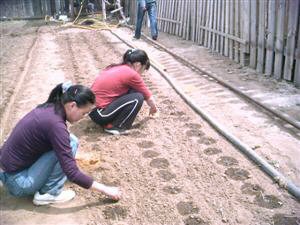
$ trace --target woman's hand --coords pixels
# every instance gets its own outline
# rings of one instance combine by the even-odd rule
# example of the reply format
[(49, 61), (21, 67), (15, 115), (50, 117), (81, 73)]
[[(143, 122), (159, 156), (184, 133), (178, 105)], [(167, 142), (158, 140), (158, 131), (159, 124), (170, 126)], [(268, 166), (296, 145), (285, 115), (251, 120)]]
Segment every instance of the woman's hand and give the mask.
[(104, 194), (106, 195), (110, 198), (117, 201), (121, 198), (121, 192), (118, 187), (114, 187), (106, 186), (104, 190), (103, 191)]
[(117, 201), (118, 200), (120, 200), (121, 196), (121, 192), (119, 188), (118, 187), (108, 186), (105, 185), (94, 181), (91, 187), (92, 189), (100, 192), (104, 194), (110, 198)]
[(154, 116), (157, 112), (158, 111), (156, 106), (152, 106), (154, 107), (150, 107), (149, 111), (149, 115), (152, 116)]
[(153, 96), (152, 96), (146, 101), (149, 107), (150, 107), (149, 114), (149, 115), (153, 115), (158, 111), (154, 100)]

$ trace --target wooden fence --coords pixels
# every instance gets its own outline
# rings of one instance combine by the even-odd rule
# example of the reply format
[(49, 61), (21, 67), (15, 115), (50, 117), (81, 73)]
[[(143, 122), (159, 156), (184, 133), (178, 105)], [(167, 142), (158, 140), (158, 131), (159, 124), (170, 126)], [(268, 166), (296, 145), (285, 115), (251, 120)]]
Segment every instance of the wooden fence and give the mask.
[[(300, 21), (299, 17), (300, 5), (300, 0), (157, 0), (157, 17), (159, 30), (171, 34), (193, 41), (225, 56), (243, 65), (249, 66), (258, 72), (279, 79), (283, 79), (292, 82), (297, 86), (300, 86)], [(125, 0), (125, 13), (130, 16), (132, 24), (135, 24), (136, 18), (136, 0)]]
[(0, 19), (8, 18), (15, 19), (23, 19), (38, 18), (42, 18), (46, 16), (44, 15), (53, 15), (57, 13), (58, 14), (59, 12), (64, 13), (69, 11), (69, 0), (0, 0)]

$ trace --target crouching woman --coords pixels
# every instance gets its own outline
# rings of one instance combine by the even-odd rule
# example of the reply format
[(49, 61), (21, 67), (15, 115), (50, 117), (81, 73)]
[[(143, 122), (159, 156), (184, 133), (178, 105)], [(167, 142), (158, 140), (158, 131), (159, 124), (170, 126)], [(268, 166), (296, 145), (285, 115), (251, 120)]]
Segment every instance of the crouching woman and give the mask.
[(53, 203), (60, 203), (68, 201), (75, 197), (75, 192), (71, 190), (63, 190), (64, 183), (68, 180), (84, 188), (98, 191), (115, 200), (120, 199), (120, 192), (118, 188), (104, 185), (93, 180), (93, 178), (80, 171), (76, 164), (75, 156), (78, 146), (78, 140), (74, 135), (69, 133), (66, 122), (74, 123), (82, 119), (84, 115), (90, 112), (93, 107), (95, 101), (95, 97), (92, 91), (87, 87), (80, 85), (72, 85), (69, 83), (63, 83), (56, 86), (51, 92), (48, 99), (45, 103), (39, 105), (20, 120), (0, 150), (0, 166), (2, 170), (0, 177), (1, 181), (11, 194), (18, 197), (34, 195), (33, 202), (36, 205), (45, 205)]
[(123, 56), (123, 61), (118, 64), (113, 64), (104, 69), (96, 78), (91, 88), (96, 97), (96, 107), (89, 115), (94, 122), (103, 127), (105, 132), (116, 135), (127, 133), (126, 131), (131, 128), (133, 123), (145, 100), (149, 107), (149, 114), (154, 115), (158, 110), (151, 92), (145, 84), (141, 74), (150, 68), (150, 61), (145, 51), (138, 49), (128, 49)]

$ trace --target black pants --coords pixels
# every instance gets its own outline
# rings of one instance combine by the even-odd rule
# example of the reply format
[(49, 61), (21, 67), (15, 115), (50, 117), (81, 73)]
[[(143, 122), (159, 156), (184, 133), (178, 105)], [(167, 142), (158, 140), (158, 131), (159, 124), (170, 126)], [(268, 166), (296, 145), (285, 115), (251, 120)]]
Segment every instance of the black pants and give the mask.
[(89, 115), (92, 120), (96, 123), (102, 126), (111, 123), (114, 127), (126, 129), (130, 129), (143, 103), (144, 98), (142, 94), (137, 92), (133, 93), (129, 93), (122, 96), (117, 99), (110, 104), (104, 109), (97, 108), (93, 109)]

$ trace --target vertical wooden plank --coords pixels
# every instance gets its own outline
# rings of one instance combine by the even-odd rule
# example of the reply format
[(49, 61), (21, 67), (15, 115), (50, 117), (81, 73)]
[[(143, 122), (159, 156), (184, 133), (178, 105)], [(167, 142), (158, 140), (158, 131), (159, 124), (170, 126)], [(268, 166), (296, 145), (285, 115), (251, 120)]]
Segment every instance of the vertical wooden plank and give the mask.
[[(174, 0), (168, 0), (170, 1), (169, 10), (169, 15), (168, 19), (172, 19), (173, 17), (174, 10), (173, 6)], [(172, 34), (173, 30), (173, 27), (174, 23), (170, 22), (169, 23), (169, 32), (167, 33)]]
[(299, 20), (299, 7), (300, 1), (298, 0), (290, 0), (289, 2), (288, 17), (288, 27), (286, 45), (284, 71), (284, 79), (290, 81), (292, 80), (292, 73), (294, 61), (295, 45), (296, 40), (297, 24)]
[(185, 37), (186, 40), (190, 40), (190, 27), (191, 23), (190, 25), (191, 21), (190, 17), (191, 15), (191, 0), (186, 0), (187, 4), (186, 11), (187, 9), (186, 22)]
[(197, 28), (196, 30), (197, 20), (196, 12), (197, 6), (197, 0), (193, 0), (191, 3), (191, 39), (194, 43), (196, 40), (196, 32)]
[[(170, 0), (169, 15), (169, 19), (172, 19), (173, 18), (174, 8), (173, 9), (174, 5), (174, 0)], [(169, 25), (169, 34), (173, 34), (173, 31), (174, 23), (170, 22)]]
[[(178, 0), (177, 0), (178, 8), (179, 9), (178, 12), (177, 16), (177, 20), (182, 22), (182, 13), (183, 12), (182, 5), (182, 1)], [(182, 23), (180, 25), (179, 23), (177, 27), (176, 34), (178, 36), (180, 36), (180, 32), (182, 25)]]
[[(216, 30), (219, 31), (220, 31), (221, 21), (221, 0), (218, 0), (217, 3), (217, 25)], [(217, 34), (216, 41), (216, 51), (219, 52), (220, 52), (220, 37), (221, 39), (220, 35)]]
[(284, 31), (285, 21), (285, 5), (286, 1), (284, 0), (279, 0), (278, 10), (277, 21), (277, 27), (275, 47), (275, 58), (274, 77), (277, 79), (281, 79), (282, 77), (283, 54)]
[[(159, 18), (163, 18), (164, 7), (163, 9), (164, 5), (164, 1), (162, 0), (160, 0), (159, 3), (159, 10), (160, 8), (159, 13)], [(161, 31), (163, 31), (163, 24), (164, 26), (163, 22), (164, 24), (163, 20), (159, 20), (160, 28)]]
[(201, 14), (200, 5), (200, 1), (198, 0), (196, 0), (196, 5), (195, 5), (196, 7), (195, 12), (196, 10), (195, 18), (196, 16), (195, 32), (195, 41), (198, 45), (199, 43), (199, 31), (200, 33), (199, 27), (201, 19), (200, 12)]
[[(206, 0), (202, 0), (204, 1), (201, 1), (201, 8), (202, 6), (201, 13), (201, 26), (205, 27), (206, 21), (206, 6), (207, 8)], [(203, 45), (204, 45), (205, 41), (205, 31), (202, 27), (200, 30), (200, 44)]]
[(250, 67), (255, 68), (256, 68), (257, 47), (257, 36), (256, 38), (257, 32), (257, 28), (256, 30), (257, 22), (257, 0), (254, 0), (250, 1), (250, 18), (251, 22), (250, 27)]
[[(167, 4), (166, 6), (167, 2), (168, 1), (162, 1), (162, 18), (165, 18), (166, 16), (166, 10)], [(166, 28), (167, 25), (165, 20), (162, 20), (162, 31), (165, 32)]]
[[(229, 13), (230, 1), (225, 1), (225, 5), (226, 3), (225, 8), (225, 34), (229, 34)], [(225, 37), (224, 55), (227, 56), (228, 56), (228, 47), (229, 41), (228, 37)]]
[[(235, 36), (240, 38), (240, 25), (241, 21), (240, 16), (240, 1), (237, 0), (235, 3), (235, 27), (234, 32)], [(240, 51), (240, 46), (239, 42), (235, 41), (234, 46), (234, 58), (235, 62), (239, 63), (240, 61), (239, 55)]]
[[(214, 0), (214, 4), (213, 17), (213, 30), (217, 30), (217, 11), (218, 7), (217, 6), (217, 1), (219, 0)], [(215, 51), (216, 51), (216, 40), (217, 34), (213, 32), (212, 43), (212, 50)]]
[[(176, 16), (178, 11), (177, 2), (177, 0), (173, 0), (173, 7), (172, 20), (175, 20), (176, 21), (177, 16)], [(177, 23), (173, 23), (172, 34), (175, 35), (176, 33), (176, 29), (178, 24)]]
[[(210, 6), (209, 19), (209, 29), (212, 29), (213, 27), (213, 13), (214, 1), (209, 1)], [(212, 33), (210, 30), (208, 33), (208, 46), (207, 44), (208, 48), (210, 48), (211, 50)]]
[[(170, 1), (165, 1), (166, 6), (165, 7), (165, 13), (164, 18), (168, 18), (169, 16)], [(167, 34), (169, 26), (169, 22), (165, 20), (164, 32), (166, 32)]]
[[(211, 5), (209, 1), (207, 1), (206, 14), (205, 28), (209, 28), (209, 27), (210, 19), (209, 21), (210, 15), (210, 9)], [(206, 48), (208, 45), (208, 41), (209, 31), (207, 30), (205, 30), (205, 34), (204, 45)]]
[[(221, 1), (221, 20), (220, 31), (223, 33), (225, 33), (225, 16), (226, 10), (225, 12), (226, 8), (225, 1)], [(225, 39), (224, 36), (221, 36), (220, 39), (220, 52), (223, 56), (224, 54), (224, 48), (225, 42), (224, 44)]]
[(181, 18), (180, 16), (181, 24), (180, 33), (180, 37), (183, 37), (183, 33), (185, 22), (184, 20), (185, 12), (186, 11), (184, 7), (185, 7), (185, 1), (180, 1), (181, 7)]
[[(161, 0), (157, 0), (157, 17), (160, 18), (161, 18)], [(159, 30), (161, 30), (161, 20), (157, 20), (157, 25)]]
[(263, 73), (264, 62), (265, 44), (265, 10), (266, 6), (264, 5), (268, 2), (266, 1), (260, 1), (259, 4), (259, 9), (258, 28), (258, 43), (257, 58), (257, 62), (256, 71), (260, 73)]
[(190, 11), (189, 4), (190, 0), (186, 0), (185, 3), (186, 1), (186, 6), (185, 11), (186, 9), (185, 24), (185, 34), (184, 39), (187, 40), (188, 40), (189, 33), (188, 35), (189, 29), (189, 21)]
[(182, 38), (185, 39), (186, 35), (186, 29), (187, 23), (186, 25), (187, 10), (187, 1), (183, 1), (183, 8), (182, 23), (183, 21), (182, 26)]
[(183, 39), (184, 35), (185, 21), (186, 10), (185, 6), (186, 8), (186, 1), (181, 1), (181, 11), (182, 9), (181, 16), (181, 28), (180, 35)]
[(266, 53), (266, 57), (265, 74), (267, 75), (271, 75), (273, 71), (274, 59), (274, 49), (275, 29), (275, 20), (276, 6), (276, 2), (271, 0), (270, 0), (268, 6), (268, 17), (267, 34)]
[[(168, 12), (167, 18), (170, 19), (171, 19), (172, 15), (172, 10), (173, 10), (172, 8), (173, 0), (169, 0), (168, 3), (169, 1)], [(171, 33), (171, 32), (173, 24), (172, 22), (168, 22), (168, 29), (167, 31), (170, 35)]]
[(298, 22), (298, 34), (297, 49), (295, 51), (296, 64), (295, 65), (295, 70), (294, 83), (296, 87), (300, 87), (300, 22)]
[[(229, 1), (230, 3), (230, 14), (229, 12), (230, 17), (229, 22), (230, 20), (229, 24), (230, 22), (229, 27), (230, 25), (229, 29), (229, 33), (232, 35), (234, 35), (234, 3), (233, 1)], [(229, 39), (229, 58), (233, 60), (234, 56), (233, 41), (232, 39)]]

